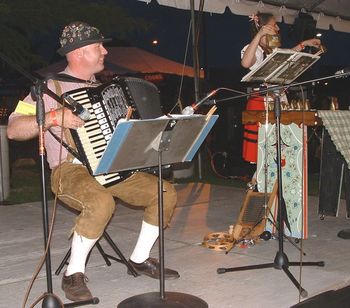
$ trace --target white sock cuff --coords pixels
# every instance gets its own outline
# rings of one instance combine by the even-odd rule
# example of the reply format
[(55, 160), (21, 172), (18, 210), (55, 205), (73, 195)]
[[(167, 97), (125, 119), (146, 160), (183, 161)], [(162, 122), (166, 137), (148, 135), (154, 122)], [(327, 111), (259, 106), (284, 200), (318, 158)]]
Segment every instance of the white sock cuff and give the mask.
[(159, 233), (159, 227), (148, 223), (143, 220), (142, 222), (141, 231), (142, 232), (146, 232), (158, 237)]
[(71, 245), (71, 254), (68, 266), (67, 265), (66, 275), (68, 276), (73, 274), (77, 272), (80, 272), (85, 273), (85, 265), (87, 257), (90, 251), (97, 241), (99, 239), (89, 239), (80, 235), (79, 235), (75, 232), (74, 232)]
[(130, 258), (133, 262), (137, 263), (141, 263), (144, 262), (148, 257), (149, 259), (150, 252), (153, 246), (159, 235), (159, 227), (157, 226), (152, 225), (144, 221), (143, 220), (140, 233), (136, 244), (133, 252)]

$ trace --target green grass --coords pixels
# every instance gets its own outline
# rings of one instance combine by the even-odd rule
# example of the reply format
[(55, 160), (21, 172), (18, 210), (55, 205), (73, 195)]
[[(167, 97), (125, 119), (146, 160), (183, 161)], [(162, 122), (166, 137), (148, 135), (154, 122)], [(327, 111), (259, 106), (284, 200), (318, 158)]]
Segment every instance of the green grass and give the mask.
[[(208, 166), (204, 166), (202, 173), (202, 177), (203, 178), (199, 179), (197, 174), (189, 178), (183, 179), (176, 179), (175, 182), (178, 183), (187, 183), (196, 182), (207, 183), (215, 185), (233, 186), (239, 188), (246, 188), (246, 185), (249, 179), (245, 177), (233, 177), (223, 178), (218, 176), (210, 169), (208, 169)], [(315, 174), (309, 174), (308, 179), (308, 194), (314, 196), (319, 196), (319, 174), (313, 173)]]
[[(11, 172), (11, 177), (10, 182), (11, 188), (9, 197), (1, 204), (17, 204), (41, 201), (41, 171), (39, 166), (36, 165), (30, 166), (12, 167)], [(194, 176), (187, 178), (174, 180), (175, 183), (206, 183), (216, 185), (232, 186), (239, 188), (245, 188), (249, 179), (244, 177), (229, 177), (227, 178), (221, 177), (215, 174), (210, 164), (207, 160), (204, 160), (202, 166), (202, 178), (199, 180), (198, 172), (194, 172)], [(319, 179), (319, 174), (310, 174), (308, 179), (309, 187), (309, 195), (318, 195), (319, 191), (318, 183)], [(46, 186), (48, 199), (52, 199), (52, 195), (50, 187), (50, 176), (49, 172), (46, 172)]]
[[(28, 166), (12, 167), (11, 171), (10, 182), (10, 193), (4, 204), (16, 204), (34, 202), (41, 200), (41, 171), (39, 166), (36, 165), (32, 166)], [(46, 188), (48, 200), (52, 198), (50, 186), (50, 180), (49, 173), (46, 173)]]
[[(238, 176), (224, 177), (217, 175), (214, 171), (209, 161), (209, 157), (205, 157), (203, 160), (202, 169), (202, 177), (200, 180), (198, 177), (198, 172), (193, 172), (196, 174), (190, 178), (182, 179), (176, 179), (175, 182), (178, 183), (187, 183), (196, 182), (207, 183), (215, 185), (219, 185), (230, 186), (241, 188), (246, 188), (246, 184), (251, 180), (248, 178), (243, 176), (243, 177)], [(310, 173), (308, 176), (308, 195), (319, 196), (319, 173)]]

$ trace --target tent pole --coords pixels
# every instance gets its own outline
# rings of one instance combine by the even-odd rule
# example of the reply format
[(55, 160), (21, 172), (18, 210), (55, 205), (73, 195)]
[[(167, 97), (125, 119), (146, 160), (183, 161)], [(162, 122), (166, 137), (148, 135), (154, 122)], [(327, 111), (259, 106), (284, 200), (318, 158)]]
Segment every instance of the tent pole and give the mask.
[(195, 15), (194, 0), (190, 0), (191, 16), (191, 22), (192, 28), (191, 26), (192, 36), (192, 46), (193, 62), (194, 78), (195, 96), (195, 100), (198, 101), (199, 99), (199, 86), (198, 65), (198, 50), (196, 42), (196, 26)]
[[(198, 71), (199, 73), (198, 64), (199, 64), (198, 57), (198, 49), (196, 35), (196, 26), (195, 13), (195, 9), (194, 0), (190, 0), (191, 15), (191, 19), (192, 41), (193, 67), (194, 75), (195, 101), (199, 101), (199, 94), (200, 90), (199, 85), (199, 80)], [(198, 175), (199, 179), (202, 179), (202, 165), (201, 152), (199, 151), (197, 155), (198, 159)]]

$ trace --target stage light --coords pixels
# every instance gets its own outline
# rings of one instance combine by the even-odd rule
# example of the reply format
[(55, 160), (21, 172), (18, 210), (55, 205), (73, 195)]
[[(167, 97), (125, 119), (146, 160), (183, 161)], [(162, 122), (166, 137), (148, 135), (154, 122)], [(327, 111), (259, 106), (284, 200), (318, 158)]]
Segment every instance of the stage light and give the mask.
[(158, 40), (155, 39), (152, 41), (152, 45), (158, 45), (159, 41), (158, 43)]

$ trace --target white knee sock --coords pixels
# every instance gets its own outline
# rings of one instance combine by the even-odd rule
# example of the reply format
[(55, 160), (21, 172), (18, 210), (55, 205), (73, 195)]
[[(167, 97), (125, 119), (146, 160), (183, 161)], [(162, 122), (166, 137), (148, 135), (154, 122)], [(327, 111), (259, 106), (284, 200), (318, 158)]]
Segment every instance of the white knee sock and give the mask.
[(159, 230), (158, 226), (156, 226), (149, 224), (144, 221), (143, 220), (141, 230), (136, 244), (133, 252), (130, 258), (131, 260), (132, 261), (136, 263), (140, 263), (144, 262), (148, 257), (149, 259), (150, 252), (153, 246), (159, 235)]
[(69, 262), (65, 275), (69, 276), (75, 273), (80, 272), (85, 273), (85, 267), (86, 259), (91, 249), (97, 241), (99, 239), (89, 239), (77, 234), (78, 233), (74, 232), (72, 240), (71, 249), (71, 253)]

